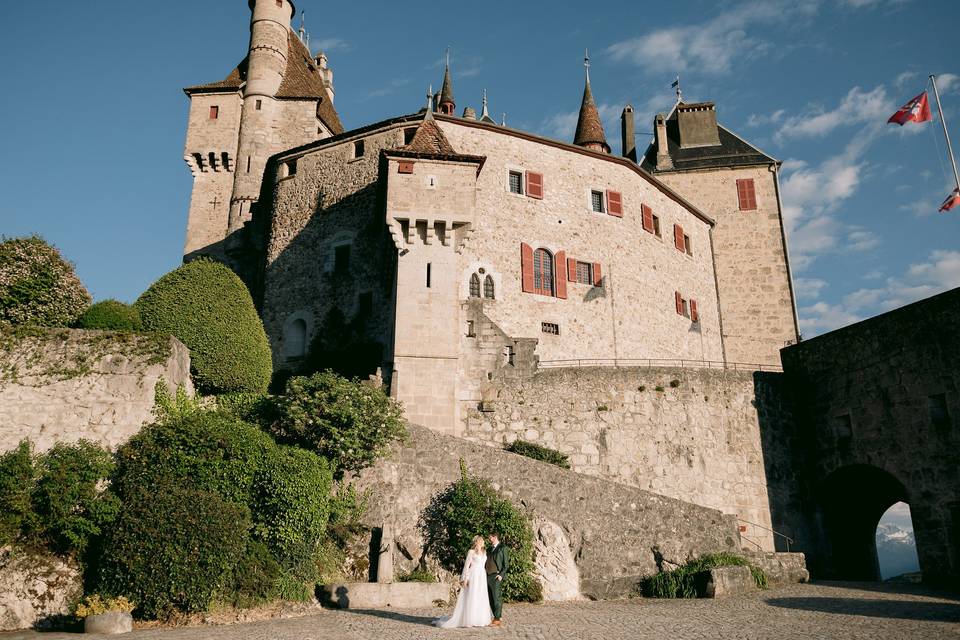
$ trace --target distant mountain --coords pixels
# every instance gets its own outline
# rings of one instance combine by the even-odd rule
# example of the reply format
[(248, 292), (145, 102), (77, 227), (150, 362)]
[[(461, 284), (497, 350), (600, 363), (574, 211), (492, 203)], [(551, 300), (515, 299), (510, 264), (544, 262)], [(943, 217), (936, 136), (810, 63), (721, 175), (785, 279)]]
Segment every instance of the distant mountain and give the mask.
[(878, 525), (876, 533), (876, 542), (882, 580), (906, 573), (919, 571), (919, 567), (913, 530), (888, 522)]

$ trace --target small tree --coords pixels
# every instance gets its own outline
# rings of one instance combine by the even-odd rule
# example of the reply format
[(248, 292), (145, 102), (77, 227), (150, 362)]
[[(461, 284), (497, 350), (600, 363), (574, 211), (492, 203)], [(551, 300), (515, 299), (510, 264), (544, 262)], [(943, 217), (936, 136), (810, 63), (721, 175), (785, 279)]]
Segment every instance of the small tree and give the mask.
[(31, 497), (36, 475), (30, 442), (24, 440), (13, 450), (0, 455), (0, 547), (14, 541), (20, 537), (23, 528), (30, 526), (29, 521), (32, 515)]
[(541, 587), (533, 576), (533, 536), (531, 526), (523, 514), (508, 500), (501, 497), (488, 481), (468, 476), (465, 465), (461, 459), (461, 478), (435, 496), (421, 515), (419, 528), (425, 540), (427, 550), (448, 571), (459, 573), (474, 536), (486, 536), (494, 532), (498, 533), (502, 542), (509, 548), (508, 569), (502, 585), (504, 599), (510, 601), (538, 601), (542, 599)]
[(390, 445), (405, 438), (406, 432), (400, 405), (385, 395), (382, 390), (343, 378), (332, 372), (326, 371), (307, 377), (290, 378), (285, 395), (280, 401), (280, 416), (273, 429), (279, 439), (314, 450), (334, 464), (339, 478), (346, 471), (360, 471), (388, 454)]
[(91, 296), (74, 272), (73, 266), (63, 258), (58, 250), (38, 236), (24, 237), (0, 241), (0, 321), (16, 325), (32, 325), (58, 327), (70, 326), (91, 302)]
[(138, 331), (142, 329), (142, 323), (136, 307), (113, 299), (108, 299), (97, 302), (88, 308), (79, 318), (76, 323), (77, 327), (83, 329), (93, 329), (123, 331)]

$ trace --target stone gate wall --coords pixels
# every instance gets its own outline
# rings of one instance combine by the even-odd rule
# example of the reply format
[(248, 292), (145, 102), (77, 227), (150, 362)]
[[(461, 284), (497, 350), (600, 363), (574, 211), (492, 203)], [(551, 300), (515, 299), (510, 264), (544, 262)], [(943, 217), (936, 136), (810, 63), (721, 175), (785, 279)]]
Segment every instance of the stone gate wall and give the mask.
[(738, 517), (746, 546), (772, 551), (774, 547), (767, 470), (790, 466), (789, 447), (776, 435), (791, 419), (779, 388), (781, 374), (725, 370), (674, 368), (543, 368), (532, 375), (507, 377), (506, 369), (499, 371), (483, 391), (483, 402), (466, 409), (463, 438), (498, 447), (520, 438), (567, 453), (574, 470), (722, 511)]
[(11, 450), (23, 439), (29, 439), (38, 452), (48, 449), (58, 442), (71, 442), (86, 438), (113, 448), (133, 435), (151, 418), (157, 381), (164, 380), (171, 391), (182, 385), (192, 394), (189, 350), (173, 337), (115, 332), (56, 329), (47, 331), (33, 331), (28, 334), (0, 333), (0, 452)]

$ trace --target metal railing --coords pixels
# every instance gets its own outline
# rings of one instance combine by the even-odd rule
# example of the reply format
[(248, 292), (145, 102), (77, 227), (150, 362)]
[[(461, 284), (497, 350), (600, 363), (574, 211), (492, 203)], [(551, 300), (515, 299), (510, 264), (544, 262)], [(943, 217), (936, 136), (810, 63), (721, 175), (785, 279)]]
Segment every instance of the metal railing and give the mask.
[(539, 368), (555, 368), (622, 367), (653, 368), (658, 367), (701, 368), (747, 371), (778, 372), (783, 372), (782, 366), (771, 364), (747, 363), (734, 363), (718, 361), (682, 359), (667, 359), (645, 358), (635, 359), (613, 358), (579, 358), (575, 359), (540, 360), (538, 364)]
[[(744, 520), (738, 517), (737, 519), (738, 523), (748, 524), (770, 532), (786, 540), (787, 550), (788, 554), (790, 551), (790, 545), (794, 543), (794, 540), (788, 536), (777, 531), (769, 527), (752, 522)], [(757, 543), (741, 535), (741, 539), (745, 539), (757, 545)]]

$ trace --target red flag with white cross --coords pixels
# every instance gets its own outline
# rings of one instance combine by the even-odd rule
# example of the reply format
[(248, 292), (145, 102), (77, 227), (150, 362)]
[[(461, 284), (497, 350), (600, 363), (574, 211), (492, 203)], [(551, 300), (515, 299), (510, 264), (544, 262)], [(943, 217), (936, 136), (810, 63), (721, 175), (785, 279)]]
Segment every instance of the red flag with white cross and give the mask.
[(932, 114), (929, 104), (927, 92), (926, 91), (916, 96), (903, 106), (894, 114), (888, 119), (888, 123), (895, 123), (902, 126), (908, 122), (923, 122), (932, 120)]

